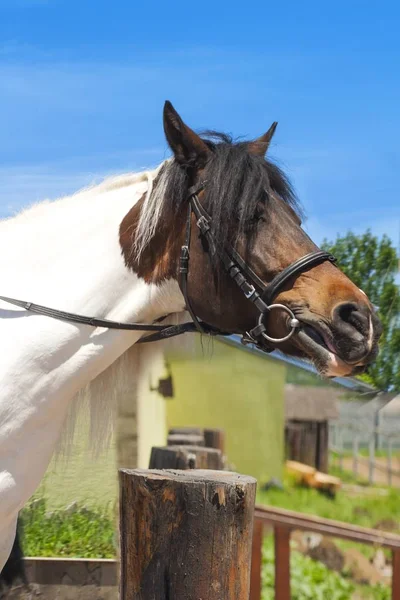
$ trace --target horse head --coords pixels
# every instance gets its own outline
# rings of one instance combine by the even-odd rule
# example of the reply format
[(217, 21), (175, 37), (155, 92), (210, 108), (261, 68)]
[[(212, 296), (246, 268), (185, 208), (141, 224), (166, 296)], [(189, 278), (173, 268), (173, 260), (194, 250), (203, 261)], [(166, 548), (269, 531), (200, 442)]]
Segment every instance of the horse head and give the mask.
[[(362, 372), (376, 356), (381, 327), (369, 298), (333, 263), (332, 257), (323, 255), (302, 228), (301, 211), (294, 192), (286, 176), (266, 155), (277, 124), (273, 124), (267, 132), (256, 140), (235, 143), (229, 136), (212, 132), (200, 136), (186, 125), (170, 103), (166, 102), (164, 109), (164, 131), (174, 157), (162, 164), (155, 181), (152, 193), (135, 205), (121, 224), (120, 240), (126, 263), (143, 279), (159, 285), (170, 279), (176, 279), (182, 288), (182, 247), (187, 247), (188, 261), (183, 290), (186, 303), (196, 321), (205, 323), (219, 331), (248, 335), (249, 330), (258, 336), (250, 339), (266, 350), (277, 348), (289, 355), (311, 359), (321, 374), (328, 376), (344, 376)], [(246, 290), (240, 276), (246, 277), (249, 272), (265, 292), (273, 281), (273, 296), (264, 312)], [(242, 260), (242, 270), (235, 260), (235, 256)], [(232, 257), (234, 266), (227, 264)], [(257, 296), (263, 298), (262, 290)]]

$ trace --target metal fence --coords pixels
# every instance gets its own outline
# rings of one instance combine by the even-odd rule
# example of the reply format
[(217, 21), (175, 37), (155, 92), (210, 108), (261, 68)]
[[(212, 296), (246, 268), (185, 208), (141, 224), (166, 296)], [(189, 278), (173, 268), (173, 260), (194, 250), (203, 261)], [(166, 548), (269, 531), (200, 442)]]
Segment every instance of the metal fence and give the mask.
[(373, 404), (367, 406), (361, 402), (354, 401), (340, 403), (340, 416), (338, 420), (329, 423), (329, 448), (336, 460), (336, 464), (342, 469), (351, 470), (355, 476), (363, 476), (368, 479), (369, 483), (383, 483), (400, 487), (400, 461), (397, 456), (400, 449), (400, 415), (395, 412), (376, 408)]

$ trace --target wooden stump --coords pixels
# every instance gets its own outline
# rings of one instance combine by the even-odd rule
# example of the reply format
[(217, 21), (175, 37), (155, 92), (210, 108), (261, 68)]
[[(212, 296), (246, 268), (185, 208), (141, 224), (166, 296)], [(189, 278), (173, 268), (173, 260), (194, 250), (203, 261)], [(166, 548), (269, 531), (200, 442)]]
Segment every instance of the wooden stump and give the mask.
[(184, 445), (195, 446), (205, 446), (204, 435), (176, 433), (178, 434), (169, 434), (167, 440), (167, 445), (170, 446)]
[(221, 429), (204, 429), (205, 446), (221, 450), (224, 455), (225, 449), (225, 431)]
[(192, 469), (204, 469), (221, 470), (223, 467), (223, 460), (221, 452), (219, 450), (197, 446), (170, 446), (166, 447), (152, 447), (149, 469), (179, 469), (183, 470)]
[(190, 434), (203, 436), (203, 432), (201, 428), (197, 427), (175, 427), (169, 429), (168, 434), (179, 434), (190, 435)]
[(229, 472), (204, 470), (174, 471), (151, 471), (136, 469), (120, 471), (121, 600), (248, 600), (249, 596), (252, 535), (256, 479)]

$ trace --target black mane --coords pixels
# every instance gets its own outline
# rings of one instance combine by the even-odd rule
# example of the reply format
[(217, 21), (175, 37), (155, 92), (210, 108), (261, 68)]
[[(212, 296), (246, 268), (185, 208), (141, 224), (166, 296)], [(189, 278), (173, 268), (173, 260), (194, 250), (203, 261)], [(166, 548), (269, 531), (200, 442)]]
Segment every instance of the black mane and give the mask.
[[(212, 226), (215, 240), (221, 249), (228, 240), (234, 242), (241, 234), (246, 233), (246, 238), (250, 241), (260, 215), (267, 219), (271, 189), (300, 216), (301, 210), (296, 195), (287, 177), (278, 166), (269, 160), (249, 153), (248, 142), (240, 141), (236, 142), (227, 134), (207, 130), (200, 135), (213, 152), (213, 156), (206, 166), (204, 176), (206, 183), (203, 203), (208, 212), (212, 215)], [(165, 198), (168, 212), (173, 202), (174, 211), (178, 211), (187, 202), (188, 190), (190, 183), (190, 164), (186, 170), (174, 160), (168, 164), (169, 174)], [(276, 211), (277, 203), (273, 203)]]

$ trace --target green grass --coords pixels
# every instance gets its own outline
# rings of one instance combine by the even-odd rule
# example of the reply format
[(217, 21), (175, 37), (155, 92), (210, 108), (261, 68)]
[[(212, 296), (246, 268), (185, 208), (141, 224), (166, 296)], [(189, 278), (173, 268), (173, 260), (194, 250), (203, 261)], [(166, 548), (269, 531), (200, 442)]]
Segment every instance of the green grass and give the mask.
[(284, 491), (277, 490), (259, 491), (257, 495), (257, 501), (262, 504), (274, 506), (318, 516), (350, 523), (366, 527), (373, 527), (380, 521), (388, 518), (400, 523), (400, 490), (388, 489), (388, 495), (383, 497), (379, 495), (351, 497), (345, 490), (340, 490), (333, 500), (312, 489), (294, 486), (292, 479), (286, 477), (284, 483), (285, 487)]
[[(309, 558), (302, 555), (297, 552), (291, 552), (291, 600), (349, 600), (355, 588), (350, 582), (342, 577), (338, 574), (329, 570), (321, 563), (316, 562)], [(263, 552), (262, 575), (262, 600), (274, 600), (274, 552), (270, 535), (264, 540)]]
[[(352, 581), (338, 573), (329, 570), (323, 564), (297, 552), (291, 552), (291, 600), (351, 600), (357, 591), (357, 598), (364, 600), (391, 600), (391, 593), (389, 587), (380, 585), (374, 586), (356, 586)], [(262, 600), (274, 600), (274, 554), (272, 540), (272, 536), (267, 536), (264, 541), (262, 563)]]
[(25, 556), (101, 558), (114, 558), (116, 554), (115, 536), (116, 522), (111, 508), (105, 509), (78, 507), (72, 511), (65, 511), (59, 510), (52, 512), (47, 512), (45, 499), (37, 499), (30, 503), (21, 511), (22, 533), (22, 548)]
[[(375, 449), (375, 456), (379, 458), (387, 458), (388, 454), (388, 449)], [(365, 447), (358, 448), (358, 454), (362, 457), (369, 458), (370, 453), (369, 448)], [(353, 449), (345, 449), (341, 453), (344, 457), (349, 458), (353, 457)], [(400, 456), (400, 450), (397, 448), (392, 450), (392, 458), (397, 460)], [(336, 458), (339, 454), (339, 452), (331, 450), (331, 455)]]
[(331, 465), (329, 469), (329, 474), (333, 475), (341, 479), (342, 483), (351, 484), (362, 486), (369, 486), (368, 480), (360, 477), (356, 477), (352, 471), (343, 470), (339, 468), (339, 467), (335, 465)]

